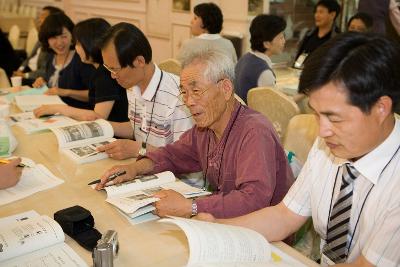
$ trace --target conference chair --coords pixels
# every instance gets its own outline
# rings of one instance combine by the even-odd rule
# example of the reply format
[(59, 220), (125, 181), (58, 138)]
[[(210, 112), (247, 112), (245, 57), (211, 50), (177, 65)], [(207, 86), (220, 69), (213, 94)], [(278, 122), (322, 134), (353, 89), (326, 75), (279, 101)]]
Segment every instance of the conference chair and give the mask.
[(8, 38), (11, 44), (14, 49), (18, 49), (19, 40), (20, 36), (20, 30), (18, 26), (16, 25), (14, 25), (10, 28)]
[(283, 145), (286, 150), (291, 151), (295, 154), (297, 159), (299, 159), (302, 164), (304, 164), (307, 158), (309, 152), (318, 134), (319, 129), (317, 120), (315, 115), (309, 114), (300, 114), (291, 118), (289, 122), (287, 127), (286, 132), (283, 138)]
[(161, 70), (172, 73), (178, 76), (180, 75), (182, 69), (181, 68), (181, 63), (177, 60), (173, 58), (169, 58), (159, 63), (158, 66)]
[(273, 125), (281, 140), (285, 132), (290, 119), (294, 116), (300, 113), (299, 107), (297, 105), (291, 98), (280, 92), (276, 90), (266, 87), (257, 87), (249, 90), (247, 97), (248, 106), (261, 113), (269, 119)]
[(9, 80), (5, 71), (3, 70), (5, 69), (0, 68), (0, 88), (7, 88), (11, 86)]

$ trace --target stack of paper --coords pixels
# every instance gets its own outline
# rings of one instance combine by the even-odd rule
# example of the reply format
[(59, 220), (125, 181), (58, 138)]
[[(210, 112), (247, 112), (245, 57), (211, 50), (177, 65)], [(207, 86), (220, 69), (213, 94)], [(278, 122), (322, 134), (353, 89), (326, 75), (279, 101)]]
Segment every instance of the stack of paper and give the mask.
[(19, 96), (15, 96), (15, 102), (19, 109), (25, 112), (28, 111), (32, 111), (37, 108), (43, 105), (60, 104), (65, 104), (58, 95), (17, 95)]

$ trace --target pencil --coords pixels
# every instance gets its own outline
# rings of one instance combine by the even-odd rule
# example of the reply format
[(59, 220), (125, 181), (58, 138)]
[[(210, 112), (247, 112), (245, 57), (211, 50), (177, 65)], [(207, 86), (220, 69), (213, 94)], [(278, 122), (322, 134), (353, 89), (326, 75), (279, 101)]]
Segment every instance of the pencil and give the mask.
[[(7, 164), (11, 162), (10, 160), (4, 159), (0, 159), (0, 163), (3, 164)], [(22, 163), (20, 163), (16, 166), (19, 167), (26, 167), (26, 165)]]

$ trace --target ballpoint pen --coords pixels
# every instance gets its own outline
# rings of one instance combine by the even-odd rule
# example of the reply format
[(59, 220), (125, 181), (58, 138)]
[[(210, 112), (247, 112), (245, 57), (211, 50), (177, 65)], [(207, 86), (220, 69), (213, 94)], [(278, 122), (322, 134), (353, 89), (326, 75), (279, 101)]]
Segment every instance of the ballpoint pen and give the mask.
[[(127, 173), (125, 172), (127, 171), (119, 171), (109, 176), (107, 180), (108, 180), (108, 182), (112, 181), (119, 176), (121, 176)], [(98, 179), (93, 181), (89, 183), (87, 184), (90, 185), (96, 184), (101, 182), (101, 179)]]
[[(7, 164), (11, 162), (10, 160), (4, 159), (0, 159), (0, 163), (3, 164)], [(20, 163), (16, 166), (19, 167), (26, 167), (28, 166), (22, 163)]]

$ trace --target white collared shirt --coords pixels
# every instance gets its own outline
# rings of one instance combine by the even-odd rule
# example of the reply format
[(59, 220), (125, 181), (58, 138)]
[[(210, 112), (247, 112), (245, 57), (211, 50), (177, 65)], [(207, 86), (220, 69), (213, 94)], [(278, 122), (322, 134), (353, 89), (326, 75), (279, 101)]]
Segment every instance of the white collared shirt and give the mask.
[[(393, 130), (386, 140), (372, 151), (355, 162), (354, 167), (362, 174), (354, 181), (353, 204), (351, 214), (350, 227), (352, 233), (359, 218), (359, 220), (351, 246), (350, 254), (347, 261), (352, 263), (361, 253), (371, 263), (376, 266), (398, 266), (400, 262), (400, 153), (400, 121), (397, 119)], [(330, 207), (335, 201), (340, 191), (341, 179), (341, 172), (337, 170), (348, 161), (334, 156), (326, 145), (324, 140), (318, 137), (313, 146), (306, 162), (298, 178), (285, 197), (283, 201), (288, 208), (297, 214), (304, 216), (312, 216), (315, 229), (322, 239), (321, 248), (325, 242)]]
[[(127, 90), (127, 96), (129, 105), (128, 112), (128, 116), (134, 129), (135, 137), (137, 141), (142, 141), (157, 147), (164, 146), (179, 139), (181, 134), (193, 126), (193, 122), (191, 114), (179, 97), (179, 77), (170, 73), (164, 71), (161, 78), (161, 71), (155, 64), (155, 71), (143, 95), (138, 85)], [(159, 82), (160, 85), (157, 91)]]
[(207, 40), (216, 40), (222, 38), (220, 34), (214, 34), (204, 33), (202, 34), (201, 34), (195, 37), (196, 38)]

